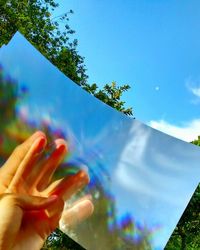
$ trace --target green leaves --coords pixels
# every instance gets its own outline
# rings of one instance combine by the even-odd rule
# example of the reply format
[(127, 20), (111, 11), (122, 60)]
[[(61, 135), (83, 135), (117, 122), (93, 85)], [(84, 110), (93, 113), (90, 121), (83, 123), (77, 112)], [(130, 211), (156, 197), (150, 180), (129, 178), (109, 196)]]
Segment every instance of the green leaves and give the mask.
[(117, 86), (116, 82), (112, 82), (111, 84), (107, 84), (103, 87), (104, 88), (99, 90), (98, 86), (95, 84), (91, 84), (93, 85), (86, 84), (83, 88), (90, 93), (96, 97), (101, 100), (105, 103), (119, 111), (120, 111), (127, 115), (132, 115), (133, 113), (132, 108), (125, 108), (124, 106), (125, 102), (120, 100), (124, 92), (128, 90), (130, 87), (129, 85)]
[(0, 47), (4, 44), (8, 43), (16, 31), (20, 31), (40, 52), (56, 66), (67, 76), (76, 83), (90, 93), (112, 107), (128, 115), (133, 115), (132, 108), (125, 108), (125, 102), (121, 100), (123, 93), (131, 87), (128, 85), (119, 86), (114, 82), (105, 85), (103, 89), (99, 89), (96, 85), (88, 83), (88, 77), (86, 73), (86, 67), (84, 63), (84, 57), (80, 56), (77, 50), (78, 40), (71, 37), (76, 32), (69, 27), (69, 16), (73, 13), (72, 9), (62, 15), (58, 16), (54, 16), (54, 11), (59, 5), (53, 0), (34, 0), (30, 1), (26, 0), (6, 0), (0, 3)]

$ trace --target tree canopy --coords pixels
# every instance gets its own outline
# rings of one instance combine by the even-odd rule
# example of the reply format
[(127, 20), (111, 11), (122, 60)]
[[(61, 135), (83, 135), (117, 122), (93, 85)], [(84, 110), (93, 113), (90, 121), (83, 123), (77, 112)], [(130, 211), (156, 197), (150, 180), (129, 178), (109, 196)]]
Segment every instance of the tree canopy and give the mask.
[(2, 0), (0, 6), (0, 46), (8, 43), (16, 31), (20, 31), (38, 50), (68, 77), (87, 91), (105, 103), (122, 112), (128, 115), (133, 115), (132, 108), (125, 108), (125, 102), (121, 101), (122, 94), (129, 89), (129, 85), (125, 85), (119, 86), (115, 83), (107, 84), (101, 89), (95, 84), (88, 83), (88, 77), (86, 73), (86, 67), (84, 63), (84, 57), (80, 56), (77, 50), (78, 40), (72, 38), (75, 31), (70, 28), (69, 23), (69, 16), (74, 13), (71, 9), (66, 13), (60, 16), (54, 16), (55, 9), (59, 6), (54, 0), (34, 0), (30, 1), (26, 0)]

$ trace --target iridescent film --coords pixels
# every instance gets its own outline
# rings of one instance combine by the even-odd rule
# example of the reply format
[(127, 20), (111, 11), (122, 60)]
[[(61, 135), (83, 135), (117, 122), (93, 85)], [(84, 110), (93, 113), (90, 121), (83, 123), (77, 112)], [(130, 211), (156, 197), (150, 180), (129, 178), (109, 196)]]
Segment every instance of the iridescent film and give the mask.
[[(0, 48), (0, 127), (1, 131), (0, 138), (0, 159), (2, 163), (9, 156), (14, 147), (27, 138), (33, 131), (40, 129), (46, 132), (50, 139), (64, 137), (69, 143), (69, 153), (57, 172), (55, 178), (69, 174), (75, 173), (81, 168), (87, 169), (91, 178), (89, 186), (76, 195), (81, 196), (88, 194), (92, 195), (95, 208), (94, 213), (89, 219), (73, 228), (69, 228), (60, 222), (61, 229), (68, 234), (84, 247), (89, 250), (157, 249), (163, 249), (190, 199), (199, 181), (200, 173), (199, 161), (200, 157), (200, 151), (198, 147), (174, 138), (153, 129), (132, 118), (127, 117), (111, 108), (90, 95), (74, 83), (58, 70), (31, 45), (23, 36), (17, 33), (8, 45)], [(65, 206), (70, 206), (70, 200)]]

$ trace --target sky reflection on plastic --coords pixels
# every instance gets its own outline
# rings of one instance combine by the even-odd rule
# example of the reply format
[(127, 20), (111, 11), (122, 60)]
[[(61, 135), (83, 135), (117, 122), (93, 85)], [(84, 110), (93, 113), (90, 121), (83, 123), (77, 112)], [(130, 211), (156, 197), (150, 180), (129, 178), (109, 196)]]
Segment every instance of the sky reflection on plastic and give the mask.
[(10, 77), (18, 83), (18, 95), (26, 96), (16, 105), (17, 118), (13, 118), (13, 122), (9, 124), (6, 129), (8, 137), (20, 137), (24, 130), (16, 130), (16, 126), (48, 129), (54, 137), (62, 136), (68, 140), (70, 152), (61, 167), (62, 170), (71, 174), (75, 173), (78, 168), (87, 168), (91, 178), (91, 182), (84, 192), (92, 194), (95, 206), (95, 211), (93, 216), (73, 230), (73, 237), (88, 250), (99, 249), (163, 249), (194, 191), (199, 181), (200, 173), (199, 163), (200, 151), (198, 147), (181, 141), (157, 131), (116, 111), (89, 95), (60, 72), (50, 63), (18, 33), (9, 44), (0, 49), (0, 62), (5, 76)]

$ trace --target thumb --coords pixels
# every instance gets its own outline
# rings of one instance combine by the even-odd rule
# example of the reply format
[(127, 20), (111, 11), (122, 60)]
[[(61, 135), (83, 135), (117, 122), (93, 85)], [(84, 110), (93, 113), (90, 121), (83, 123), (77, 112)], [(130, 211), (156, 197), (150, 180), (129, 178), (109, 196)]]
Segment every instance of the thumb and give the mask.
[[(16, 199), (17, 205), (23, 209), (24, 210), (35, 210), (46, 209), (53, 204), (59, 202), (60, 204), (60, 199), (59, 197), (55, 195), (48, 197), (28, 196), (30, 195), (19, 195), (21, 196), (17, 196)], [(64, 203), (63, 201), (63, 205), (64, 207)]]

